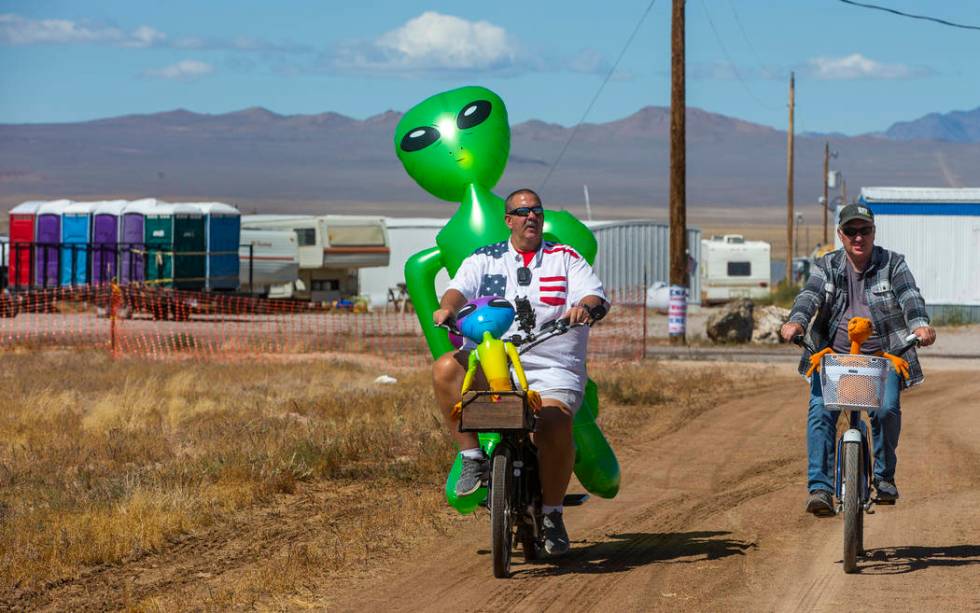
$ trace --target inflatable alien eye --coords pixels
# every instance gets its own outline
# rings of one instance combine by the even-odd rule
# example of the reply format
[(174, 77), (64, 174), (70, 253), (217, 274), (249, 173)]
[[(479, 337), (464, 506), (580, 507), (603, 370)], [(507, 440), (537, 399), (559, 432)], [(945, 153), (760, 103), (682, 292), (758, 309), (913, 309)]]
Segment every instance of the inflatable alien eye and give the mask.
[(463, 130), (474, 127), (485, 121), (489, 116), (493, 107), (490, 102), (486, 100), (477, 100), (466, 105), (458, 115), (456, 120), (457, 128)]
[(471, 303), (465, 305), (457, 312), (456, 316), (457, 320), (461, 319), (465, 317), (477, 309), (477, 305)]
[(488, 302), (489, 306), (500, 308), (508, 308), (512, 309), (513, 308), (511, 304), (508, 300), (501, 298), (496, 298)]
[(400, 144), (401, 149), (406, 152), (413, 152), (423, 149), (435, 142), (441, 137), (440, 133), (436, 128), (429, 126), (423, 126), (412, 129), (404, 136)]

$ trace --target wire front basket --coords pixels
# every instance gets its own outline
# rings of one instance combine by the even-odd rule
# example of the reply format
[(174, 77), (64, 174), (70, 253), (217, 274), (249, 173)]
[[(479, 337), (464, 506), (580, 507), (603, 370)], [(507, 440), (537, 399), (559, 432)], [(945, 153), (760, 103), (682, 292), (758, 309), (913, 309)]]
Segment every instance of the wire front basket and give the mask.
[(821, 385), (825, 408), (832, 411), (843, 410), (875, 411), (880, 408), (886, 381), (892, 364), (886, 359), (872, 356), (844, 354), (826, 354), (822, 359), (820, 374)]

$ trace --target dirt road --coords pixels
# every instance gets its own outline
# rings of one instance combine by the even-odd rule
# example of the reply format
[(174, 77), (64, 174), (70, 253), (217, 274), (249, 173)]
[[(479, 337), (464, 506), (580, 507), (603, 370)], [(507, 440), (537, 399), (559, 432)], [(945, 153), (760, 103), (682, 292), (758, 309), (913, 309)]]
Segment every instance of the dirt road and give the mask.
[(754, 393), (726, 401), (693, 418), (676, 409), (659, 416), (619, 451), (624, 471), (624, 488), (614, 501), (594, 500), (567, 513), (574, 553), (559, 563), (515, 564), (511, 580), (493, 580), (488, 549), (488, 520), (485, 513), (384, 571), (324, 596), (319, 605), (338, 610), (437, 611), (588, 611), (695, 610), (834, 611), (842, 607), (863, 610), (980, 610), (980, 389), (976, 365), (929, 366), (926, 384), (903, 395), (903, 431), (899, 453), (898, 483), (903, 497), (896, 507), (880, 508), (866, 519), (865, 542), (870, 557), (860, 563), (860, 574), (844, 575), (841, 566), (842, 521), (838, 518), (818, 519), (802, 513), (805, 495), (804, 387), (789, 365), (770, 366)]

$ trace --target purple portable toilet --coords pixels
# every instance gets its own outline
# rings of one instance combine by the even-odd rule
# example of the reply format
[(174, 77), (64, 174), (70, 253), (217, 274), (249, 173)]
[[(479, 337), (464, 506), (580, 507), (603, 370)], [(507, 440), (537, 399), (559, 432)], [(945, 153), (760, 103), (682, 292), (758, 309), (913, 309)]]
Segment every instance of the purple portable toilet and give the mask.
[(96, 203), (93, 209), (92, 232), (92, 284), (109, 283), (117, 275), (117, 261), (122, 213), (128, 201), (122, 200), (115, 200)]
[(145, 215), (153, 212), (159, 201), (155, 199), (144, 199), (130, 202), (123, 207), (121, 226), (121, 238), (118, 243), (120, 266), (120, 283), (126, 283), (141, 282), (145, 280)]
[(65, 208), (70, 205), (71, 201), (63, 199), (44, 203), (37, 210), (35, 229), (35, 285), (42, 287), (57, 287), (59, 283), (59, 270), (60, 248), (62, 240), (62, 214)]

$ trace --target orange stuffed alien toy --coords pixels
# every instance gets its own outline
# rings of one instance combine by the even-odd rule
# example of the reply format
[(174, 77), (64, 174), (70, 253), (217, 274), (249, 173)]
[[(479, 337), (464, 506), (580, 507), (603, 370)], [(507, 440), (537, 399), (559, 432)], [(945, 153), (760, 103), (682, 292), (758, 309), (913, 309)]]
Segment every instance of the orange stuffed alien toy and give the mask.
[[(852, 317), (848, 323), (848, 337), (851, 343), (850, 354), (860, 354), (860, 347), (871, 335), (873, 330), (871, 320), (863, 317)], [(880, 352), (875, 355), (888, 359), (892, 364), (898, 374), (907, 380), (910, 375), (908, 362), (902, 358), (885, 352)], [(810, 368), (805, 375), (809, 376), (815, 371), (819, 371), (821, 358), (827, 353), (835, 353), (832, 348), (828, 347), (810, 356)]]

